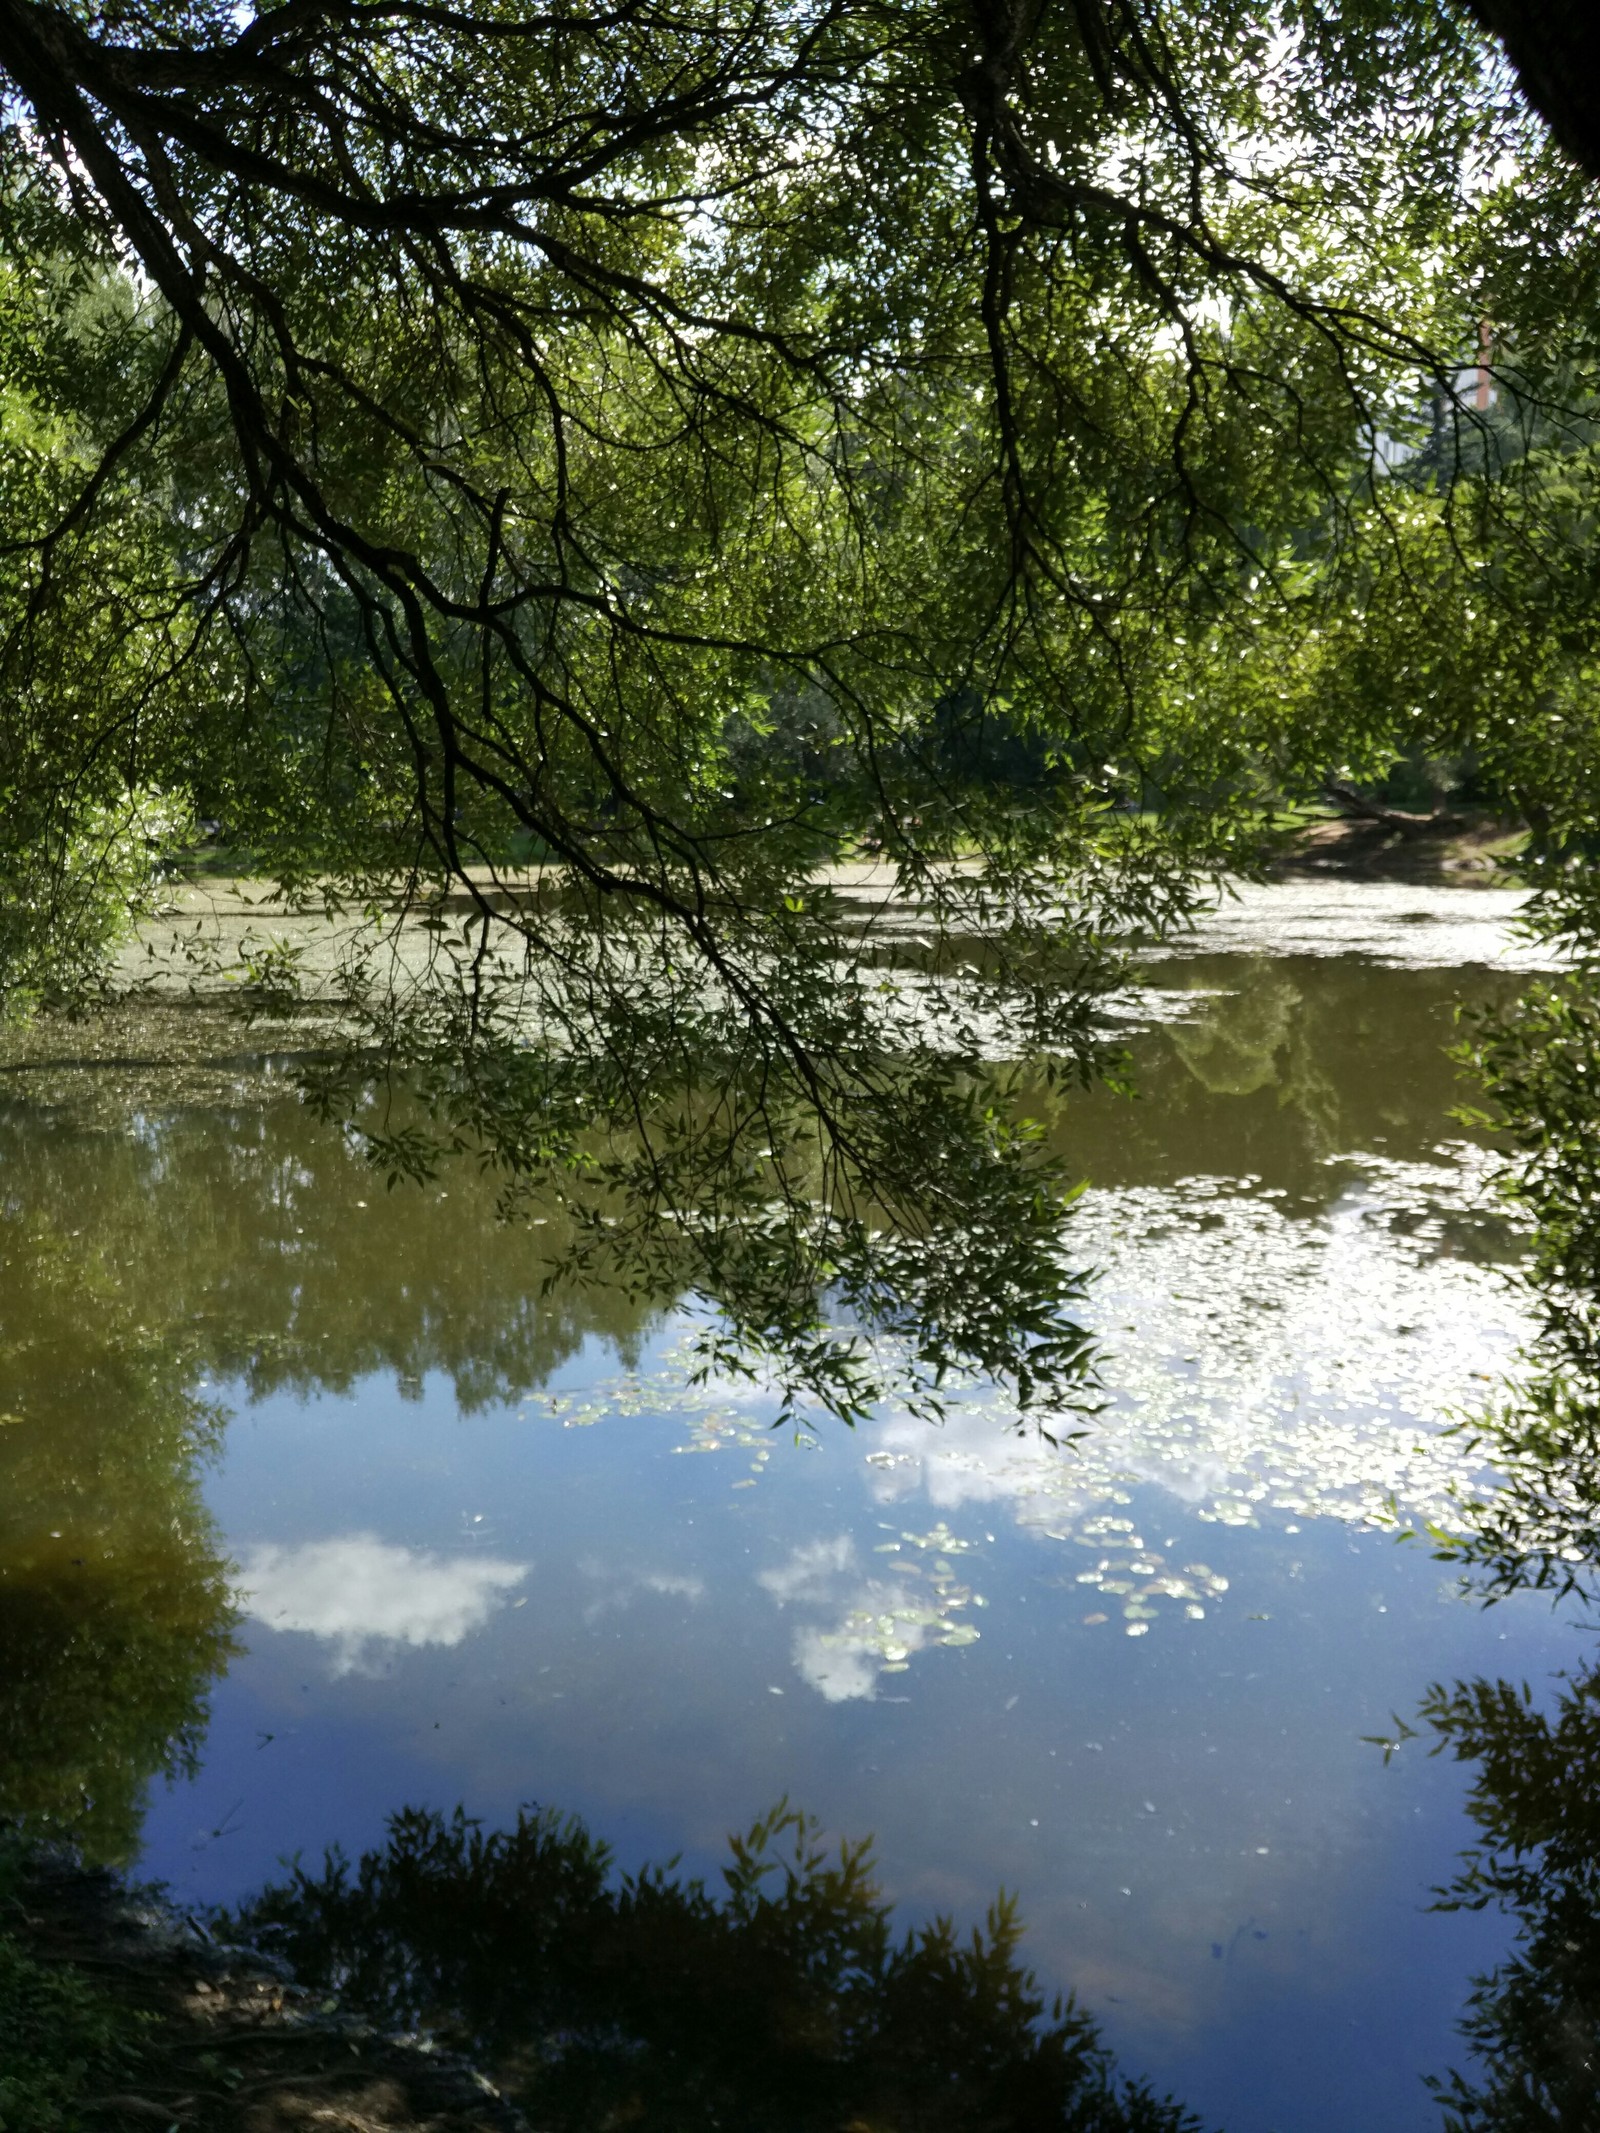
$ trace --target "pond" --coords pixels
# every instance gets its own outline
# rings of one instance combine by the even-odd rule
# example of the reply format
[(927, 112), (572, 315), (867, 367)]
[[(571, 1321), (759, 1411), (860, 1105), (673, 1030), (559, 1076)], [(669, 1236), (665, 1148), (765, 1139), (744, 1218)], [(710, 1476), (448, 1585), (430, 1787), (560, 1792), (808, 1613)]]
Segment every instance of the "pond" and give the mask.
[(1577, 1625), (1534, 1595), (1483, 1611), (1402, 1527), (1442, 1518), (1475, 1471), (1467, 1440), (1444, 1426), (1483, 1402), (1527, 1329), (1509, 1273), (1521, 1243), (1486, 1187), (1488, 1152), (1452, 1112), (1468, 1095), (1445, 1056), (1457, 1003), (1505, 997), (1533, 963), (1502, 892), (1314, 883), (1247, 891), (1123, 1002), (1141, 1095), (1053, 1100), (1049, 1131), (1090, 1183), (1071, 1230), (1106, 1353), (1102, 1410), (1054, 1448), (975, 1394), (940, 1429), (885, 1407), (858, 1433), (780, 1434), (759, 1391), (686, 1382), (688, 1307), (657, 1315), (603, 1292), (541, 1293), (537, 1232), (498, 1229), (475, 1177), (393, 1194), (296, 1103), (281, 1060), (252, 1058), (224, 1031), (201, 1062), (164, 1063), (156, 1023), (16, 1054), (0, 1081), (0, 1596), (9, 1622), (0, 1806), (67, 1818), (188, 1904), (236, 1900), (294, 1851), (371, 1844), (399, 1804), (466, 1805), (492, 1823), (534, 1799), (581, 1813), (627, 1864), (671, 1855), (711, 1872), (726, 1835), (786, 1794), (842, 1833), (874, 1832), (884, 1886), (903, 1916), (980, 1917), (1000, 1884), (1019, 1894), (1031, 1963), (1081, 1996), (1125, 2065), (1231, 2133), (1396, 2133), (1437, 2123), (1421, 2077), (1454, 2064), (1468, 1979), (1504, 1953), (1501, 1915), (1427, 1909), (1470, 1835), (1456, 1763), (1376, 1746), (1433, 1681), (1482, 1672), (1539, 1678), (1582, 1655)]

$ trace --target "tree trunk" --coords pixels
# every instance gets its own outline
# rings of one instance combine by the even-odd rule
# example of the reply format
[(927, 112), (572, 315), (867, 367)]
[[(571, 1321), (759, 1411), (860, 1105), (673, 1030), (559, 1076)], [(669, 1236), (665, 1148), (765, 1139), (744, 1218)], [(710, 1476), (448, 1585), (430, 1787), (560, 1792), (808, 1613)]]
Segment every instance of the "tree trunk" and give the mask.
[(1600, 9), (1595, 0), (1466, 0), (1473, 14), (1503, 45), (1515, 69), (1524, 95), (1546, 120), (1559, 144), (1591, 178), (1600, 179)]

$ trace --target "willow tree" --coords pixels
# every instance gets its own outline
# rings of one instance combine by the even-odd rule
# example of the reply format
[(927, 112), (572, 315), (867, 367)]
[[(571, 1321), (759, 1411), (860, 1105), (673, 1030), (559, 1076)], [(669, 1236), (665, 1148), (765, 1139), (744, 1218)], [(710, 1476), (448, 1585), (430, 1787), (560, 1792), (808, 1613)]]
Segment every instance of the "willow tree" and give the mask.
[[(1474, 20), (1451, 10), (1132, 0), (954, 8), (909, 0), (577, 0), (544, 10), (513, 0), (331, 0), (90, 8), (10, 0), (0, 10), (11, 324), (80, 352), (14, 389), (60, 437), (4, 548), (10, 780), (68, 840), (82, 795), (180, 789), (244, 827), (281, 879), (372, 915), (344, 981), (351, 1059), (320, 1088), (396, 1175), (464, 1143), (579, 1209), (578, 1258), (650, 1289), (688, 1280), (721, 1306), (709, 1351), (779, 1356), (790, 1383), (851, 1414), (878, 1381), (870, 1341), (884, 1335), (928, 1398), (953, 1369), (995, 1372), (1029, 1400), (1068, 1397), (1087, 1365), (1060, 1235), (1064, 1185), (979, 1068), (1000, 1054), (1087, 1079), (1107, 1060), (1098, 1006), (1133, 939), (1179, 922), (1257, 824), (1262, 796), (1326, 774), (1326, 735), (1298, 715), (1323, 618), (1398, 585), (1389, 627), (1413, 642), (1438, 612), (1404, 600), (1410, 535), (1387, 494), (1389, 471), (1438, 424), (1472, 428), (1454, 373), (1482, 315), (1468, 235), (1504, 172), (1539, 154), (1531, 118)], [(865, 836), (919, 914), (921, 948), (885, 958), (828, 882)], [(136, 586), (115, 646), (61, 718), (62, 674), (82, 673), (84, 585)], [(1375, 691), (1350, 746), (1390, 754), (1417, 705)], [(412, 1110), (373, 1107), (375, 1065), (404, 1072)], [(85, 291), (116, 284), (116, 332), (84, 325)], [(1427, 506), (1447, 546), (1465, 537), (1448, 483)], [(997, 772), (993, 735), (1024, 751), (1027, 776)]]

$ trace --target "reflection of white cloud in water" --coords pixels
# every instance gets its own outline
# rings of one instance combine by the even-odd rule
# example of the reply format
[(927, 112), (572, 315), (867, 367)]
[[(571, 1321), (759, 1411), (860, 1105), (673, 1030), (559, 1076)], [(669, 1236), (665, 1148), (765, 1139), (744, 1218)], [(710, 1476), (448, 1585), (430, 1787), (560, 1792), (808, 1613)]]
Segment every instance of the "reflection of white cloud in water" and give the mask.
[(368, 1667), (382, 1644), (454, 1646), (483, 1625), (505, 1594), (526, 1578), (529, 1566), (483, 1557), (444, 1558), (383, 1541), (371, 1534), (359, 1533), (295, 1546), (259, 1545), (244, 1552), (237, 1586), (238, 1598), (250, 1615), (274, 1629), (300, 1631), (328, 1640), (333, 1646), (333, 1673), (342, 1674)]
[(814, 1627), (796, 1629), (793, 1642), (794, 1661), (801, 1678), (829, 1702), (875, 1698), (878, 1666), (882, 1663), (874, 1646), (845, 1640), (836, 1632), (830, 1633)]
[(641, 1589), (658, 1595), (680, 1597), (696, 1601), (704, 1596), (705, 1588), (704, 1580), (697, 1576), (683, 1576), (657, 1573), (645, 1575), (638, 1581)]
[(1307, 1222), (1233, 1180), (1193, 1178), (1174, 1188), (1134, 1188), (1088, 1195), (1073, 1223), (1073, 1250), (1105, 1271), (1090, 1300), (1108, 1350), (1105, 1410), (1084, 1420), (1085, 1437), (1058, 1453), (1004, 1427), (1010, 1416), (991, 1398), (956, 1406), (940, 1430), (895, 1413), (875, 1424), (869, 1458), (880, 1503), (920, 1490), (939, 1509), (1006, 1501), (1023, 1523), (1051, 1527), (1098, 1503), (1124, 1501), (1128, 1485), (1155, 1483), (1204, 1517), (1226, 1524), (1253, 1523), (1260, 1508), (1360, 1522), (1379, 1518), (1391, 1496), (1403, 1517), (1450, 1520), (1450, 1486), (1471, 1484), (1476, 1466), (1467, 1440), (1439, 1432), (1454, 1414), (1481, 1404), (1530, 1326), (1501, 1269), (1459, 1256), (1452, 1223), (1470, 1229), (1479, 1210), (1475, 1151), (1439, 1151), (1454, 1160), (1414, 1164), (1348, 1158), (1365, 1175), (1320, 1219)]
[(823, 1614), (825, 1621), (798, 1624), (793, 1635), (793, 1659), (801, 1678), (829, 1702), (874, 1698), (880, 1670), (901, 1667), (946, 1624), (936, 1595), (861, 1573), (852, 1537), (844, 1534), (830, 1540), (816, 1540), (797, 1547), (783, 1563), (758, 1575), (758, 1582), (782, 1607), (792, 1605)]
[[(1426, 1162), (1399, 1162), (1368, 1153), (1331, 1157), (1345, 1189), (1309, 1215), (1250, 1178), (1194, 1176), (1163, 1187), (1101, 1188), (1080, 1202), (1069, 1233), (1074, 1262), (1101, 1269), (1085, 1310), (1107, 1348), (1103, 1410), (1084, 1418), (1083, 1438), (1055, 1450), (994, 1395), (956, 1396), (942, 1428), (887, 1405), (860, 1434), (873, 1501), (923, 1525), (911, 1502), (1082, 1546), (1056, 1572), (1081, 1588), (1086, 1620), (1140, 1638), (1172, 1610), (1203, 1620), (1230, 1585), (1192, 1536), (1171, 1561), (1161, 1504), (1143, 1499), (1148, 1534), (1129, 1518), (1134, 1492), (1156, 1486), (1179, 1513), (1226, 1528), (1324, 1517), (1358, 1525), (1460, 1520), (1453, 1490), (1470, 1495), (1484, 1480), (1469, 1439), (1440, 1426), (1485, 1405), (1531, 1327), (1525, 1300), (1493, 1258), (1518, 1248), (1485, 1181), (1485, 1151), (1446, 1143)], [(903, 1571), (926, 1557), (911, 1590), (882, 1564), (856, 1571), (847, 1540), (812, 1542), (761, 1579), (771, 1598), (811, 1616), (795, 1633), (795, 1659), (805, 1678), (833, 1700), (872, 1694), (871, 1675), (934, 1643), (971, 1643), (979, 1629), (951, 1615), (967, 1604), (933, 1558), (958, 1540), (904, 1532), (877, 1547)], [(770, 1403), (759, 1387), (681, 1382), (689, 1358), (668, 1356), (654, 1381), (621, 1380), (616, 1403), (674, 1410), (688, 1425), (678, 1453), (752, 1452), (751, 1475), (768, 1475)], [(936, 1611), (929, 1625), (905, 1614), (911, 1598)], [(596, 1412), (614, 1396), (596, 1388)]]
[(758, 1574), (758, 1583), (781, 1604), (796, 1602), (825, 1603), (833, 1595), (838, 1579), (855, 1567), (855, 1543), (849, 1535), (843, 1533), (832, 1540), (813, 1541), (794, 1549), (785, 1564)]
[(583, 1610), (584, 1622), (592, 1624), (608, 1613), (627, 1609), (640, 1594), (682, 1599), (694, 1605), (704, 1598), (706, 1588), (704, 1579), (696, 1575), (643, 1572), (630, 1568), (619, 1569), (591, 1555), (581, 1560), (577, 1568), (599, 1588)]
[[(1453, 1520), (1453, 1490), (1470, 1494), (1483, 1478), (1467, 1435), (1444, 1435), (1440, 1425), (1484, 1406), (1532, 1328), (1526, 1305), (1494, 1257), (1516, 1247), (1485, 1178), (1486, 1152), (1461, 1144), (1439, 1146), (1433, 1161), (1399, 1162), (1368, 1154), (1328, 1158), (1349, 1179), (1342, 1196), (1309, 1217), (1252, 1178), (1192, 1177), (1164, 1187), (1103, 1188), (1087, 1195), (1073, 1214), (1068, 1243), (1074, 1262), (1100, 1270), (1083, 1313), (1104, 1341), (1104, 1408), (1082, 1418), (1083, 1438), (1058, 1452), (1040, 1443), (1027, 1419), (984, 1392), (955, 1397), (942, 1428), (886, 1405), (862, 1436), (879, 1504), (921, 1496), (938, 1511), (1009, 1504), (1022, 1524), (1048, 1529), (1100, 1508), (1125, 1506), (1129, 1487), (1155, 1483), (1200, 1517), (1227, 1525), (1255, 1523), (1260, 1510), (1385, 1524), (1391, 1501), (1403, 1520)], [(648, 1401), (683, 1415), (691, 1431), (680, 1452), (753, 1451), (764, 1470), (770, 1393), (718, 1380), (684, 1388), (670, 1359)]]

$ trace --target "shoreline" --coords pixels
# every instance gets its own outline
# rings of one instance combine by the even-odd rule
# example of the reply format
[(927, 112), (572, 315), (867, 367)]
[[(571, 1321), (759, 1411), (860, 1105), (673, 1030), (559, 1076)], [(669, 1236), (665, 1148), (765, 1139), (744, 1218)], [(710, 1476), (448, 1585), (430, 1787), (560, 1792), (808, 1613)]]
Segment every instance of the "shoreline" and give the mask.
[(1331, 816), (1296, 827), (1267, 865), (1266, 878), (1273, 881), (1336, 878), (1472, 887), (1521, 887), (1515, 863), (1527, 841), (1526, 827), (1503, 817), (1445, 816), (1436, 823), (1423, 821), (1405, 828), (1349, 816)]
[[(287, 1964), (259, 1948), (219, 1943), (199, 1916), (177, 1909), (160, 1889), (132, 1885), (114, 1869), (86, 1866), (69, 1847), (13, 1838), (0, 1859), (0, 1958), (8, 1943), (25, 1967), (0, 1961), (0, 1986), (9, 1985), (17, 2006), (0, 2001), (0, 2036), (15, 2026), (33, 2048), (34, 2065), (0, 2066), (0, 2075), (22, 2085), (5, 2118), (22, 2133), (75, 2128), (94, 2133), (276, 2133), (333, 2124), (349, 2133), (528, 2133), (527, 2122), (483, 2075), (423, 2037), (392, 2035), (296, 1983)], [(36, 1966), (49, 1982), (48, 2014), (29, 2020), (27, 1966)], [(83, 2040), (99, 2035), (107, 2041), (98, 2053)]]

